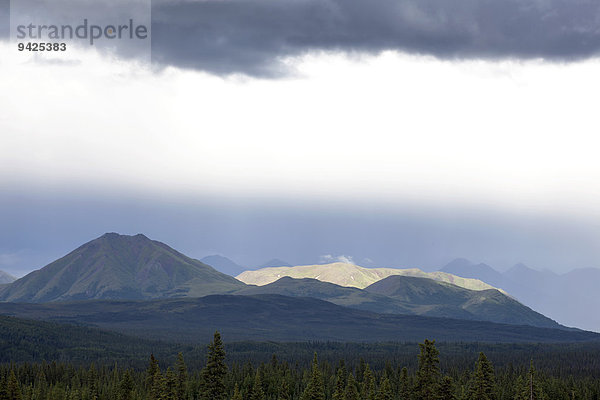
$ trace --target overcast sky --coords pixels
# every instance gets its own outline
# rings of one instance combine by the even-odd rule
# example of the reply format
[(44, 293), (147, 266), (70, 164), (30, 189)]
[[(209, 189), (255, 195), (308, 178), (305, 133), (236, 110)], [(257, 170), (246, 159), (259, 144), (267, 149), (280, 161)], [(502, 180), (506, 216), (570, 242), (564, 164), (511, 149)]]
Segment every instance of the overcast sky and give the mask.
[(350, 258), (359, 265), (437, 268), (459, 256), (503, 270), (518, 262), (562, 272), (579, 267), (600, 267), (600, 166), (596, 96), (600, 92), (599, 5), (591, 1), (394, 1), (390, 0), (360, 1), (224, 1), (156, 2), (152, 10), (152, 66), (128, 48), (109, 53), (94, 47), (72, 47), (66, 54), (34, 55), (17, 52), (14, 42), (0, 40), (0, 269), (20, 275), (45, 264), (105, 232), (144, 233), (197, 258), (218, 252), (251, 267), (276, 257), (295, 264), (316, 262), (325, 255)]

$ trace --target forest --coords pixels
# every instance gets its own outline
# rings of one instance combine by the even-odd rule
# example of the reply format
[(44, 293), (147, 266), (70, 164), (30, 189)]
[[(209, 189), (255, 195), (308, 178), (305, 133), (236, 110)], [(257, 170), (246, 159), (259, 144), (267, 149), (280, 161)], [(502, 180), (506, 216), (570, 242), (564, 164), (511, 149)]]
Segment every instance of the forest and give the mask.
[[(284, 355), (297, 354), (297, 359), (283, 359), (274, 352), (267, 361), (251, 362), (251, 356), (244, 362), (238, 347), (236, 361), (230, 361), (220, 334), (216, 332), (204, 355), (202, 362), (193, 361), (189, 364), (203, 366), (190, 368), (181, 352), (172, 358), (172, 365), (165, 364), (151, 353), (144, 368), (102, 365), (65, 362), (5, 363), (0, 367), (0, 400), (92, 400), (107, 399), (130, 400), (281, 400), (288, 399), (311, 400), (467, 400), (584, 399), (594, 400), (600, 398), (600, 382), (596, 355), (578, 360), (567, 349), (560, 355), (549, 348), (547, 358), (540, 357), (541, 369), (537, 368), (535, 359), (524, 362), (510, 357), (510, 351), (496, 351), (490, 344), (493, 356), (501, 359), (499, 368), (483, 351), (472, 357), (470, 366), (461, 361), (445, 360), (434, 340), (427, 340), (415, 346), (414, 362), (398, 363), (396, 357), (385, 358), (385, 353), (359, 351), (362, 347), (325, 344), (319, 346), (327, 356), (321, 360), (317, 351), (312, 354), (312, 362), (303, 362), (305, 353), (298, 348)], [(450, 350), (450, 358), (456, 358), (458, 348), (467, 344), (456, 344), (452, 347), (442, 344), (442, 348)], [(251, 355), (252, 345), (245, 343), (246, 355)], [(279, 348), (286, 349), (286, 344), (277, 344)], [(570, 368), (580, 363), (582, 368)], [(331, 361), (337, 355), (337, 362)], [(350, 349), (350, 357), (345, 357)]]

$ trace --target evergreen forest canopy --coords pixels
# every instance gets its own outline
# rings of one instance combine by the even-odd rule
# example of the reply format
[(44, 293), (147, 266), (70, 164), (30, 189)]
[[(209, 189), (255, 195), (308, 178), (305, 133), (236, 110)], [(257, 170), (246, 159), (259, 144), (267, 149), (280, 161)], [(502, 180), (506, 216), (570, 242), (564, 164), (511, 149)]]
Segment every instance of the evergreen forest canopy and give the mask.
[[(443, 344), (439, 347), (452, 353), (450, 363), (432, 339), (414, 346), (413, 361), (405, 364), (386, 356), (386, 351), (372, 351), (385, 344), (364, 345), (371, 353), (366, 352), (357, 344), (322, 344), (311, 347), (320, 349), (326, 356), (321, 358), (316, 350), (311, 356), (312, 360), (306, 363), (310, 344), (238, 344), (234, 349), (236, 361), (230, 361), (220, 334), (216, 332), (204, 355), (202, 366), (189, 367), (182, 353), (169, 357), (172, 366), (151, 354), (143, 368), (124, 367), (118, 364), (112, 366), (69, 362), (3, 364), (0, 368), (0, 400), (31, 400), (35, 399), (68, 400), (116, 399), (121, 400), (282, 400), (287, 399), (310, 400), (466, 400), (586, 399), (593, 400), (600, 398), (600, 366), (597, 347), (595, 354), (579, 359), (570, 356), (579, 350), (560, 344), (559, 354), (549, 345), (543, 345), (546, 351), (537, 352), (540, 358), (514, 363), (506, 349), (494, 352), (494, 345), (486, 345), (503, 367), (495, 366), (492, 357), (488, 358), (484, 352), (470, 353), (470, 362), (456, 356), (458, 348), (475, 344)], [(265, 351), (270, 345), (285, 351), (285, 359), (273, 352), (268, 360), (264, 360)], [(357, 354), (369, 354), (368, 358), (356, 357)], [(583, 370), (570, 367), (585, 364)], [(518, 354), (519, 345), (513, 345)], [(241, 354), (249, 357), (245, 362)], [(249, 362), (261, 358), (262, 362)]]

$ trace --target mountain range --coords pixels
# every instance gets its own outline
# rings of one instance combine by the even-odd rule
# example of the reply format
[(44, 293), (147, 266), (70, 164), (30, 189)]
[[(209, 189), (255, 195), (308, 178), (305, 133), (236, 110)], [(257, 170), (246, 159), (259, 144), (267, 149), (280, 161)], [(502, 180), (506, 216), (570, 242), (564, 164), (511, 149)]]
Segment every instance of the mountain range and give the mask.
[(283, 277), (272, 283), (262, 286), (249, 286), (232, 293), (238, 295), (276, 294), (295, 297), (310, 297), (328, 301), (341, 306), (381, 313), (413, 315), (487, 321), (502, 323), (564, 329), (558, 323), (534, 311), (495, 289), (477, 291), (465, 289), (454, 285), (425, 278), (396, 275), (392, 275), (374, 283), (363, 290), (352, 287), (345, 287), (330, 283), (308, 278), (298, 279)]
[(538, 271), (519, 263), (502, 274), (486, 264), (476, 264), (464, 259), (457, 259), (442, 268), (441, 271), (466, 277), (481, 280), (496, 287), (503, 289), (522, 303), (566, 325), (579, 327), (596, 331), (600, 331), (600, 313), (590, 311), (600, 309), (600, 298), (597, 294), (597, 287), (600, 280), (600, 269), (592, 268), (577, 269), (564, 274), (559, 274), (549, 271)]
[(490, 285), (477, 279), (465, 278), (442, 271), (426, 272), (416, 268), (407, 269), (385, 268), (364, 268), (353, 264), (337, 262), (328, 264), (309, 265), (289, 267), (273, 267), (250, 271), (245, 271), (235, 278), (245, 283), (259, 286), (271, 283), (285, 276), (297, 279), (310, 278), (343, 286), (352, 287), (363, 289), (376, 282), (389, 276), (398, 275), (426, 278), (448, 283), (467, 289), (474, 290), (497, 289)]
[[(241, 274), (247, 283), (217, 271), (209, 265), (181, 254), (163, 243), (152, 240), (141, 234), (130, 236), (109, 233), (91, 241), (39, 270), (0, 288), (0, 313), (21, 318), (87, 325), (156, 339), (193, 341), (194, 333), (217, 329), (225, 331), (238, 340), (419, 340), (425, 337), (435, 337), (441, 340), (522, 341), (549, 341), (594, 340), (598, 335), (565, 327), (525, 306), (503, 292), (479, 280), (462, 278), (447, 272), (426, 273), (417, 269), (368, 269), (349, 264), (337, 263), (326, 265), (266, 268)], [(254, 285), (250, 278), (267, 284)]]

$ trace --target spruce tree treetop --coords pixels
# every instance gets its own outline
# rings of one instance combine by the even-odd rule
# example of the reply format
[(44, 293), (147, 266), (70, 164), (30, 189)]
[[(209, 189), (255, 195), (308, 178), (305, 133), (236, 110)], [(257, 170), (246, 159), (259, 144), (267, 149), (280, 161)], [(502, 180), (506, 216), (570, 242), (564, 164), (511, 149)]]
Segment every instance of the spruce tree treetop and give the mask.
[(252, 387), (252, 391), (251, 393), (250, 400), (265, 400), (265, 395), (264, 393), (263, 386), (260, 374), (260, 369), (257, 369), (256, 371), (254, 383)]
[(337, 370), (335, 385), (336, 384), (335, 390), (332, 396), (333, 400), (343, 400), (344, 398), (344, 393), (346, 384), (345, 381), (345, 368), (338, 368), (338, 372)]
[(181, 352), (179, 352), (177, 358), (176, 364), (177, 374), (177, 394), (178, 400), (185, 400), (187, 391), (188, 371), (183, 356)]
[(152, 388), (154, 383), (154, 377), (156, 376), (157, 372), (160, 372), (160, 370), (158, 362), (154, 356), (155, 355), (151, 353), (148, 367), (146, 371), (147, 375), (147, 388)]
[(344, 394), (344, 400), (360, 400), (360, 396), (357, 387), (357, 383), (352, 373), (350, 373), (347, 380), (347, 383)]
[(363, 400), (375, 400), (376, 392), (376, 388), (375, 379), (371, 370), (368, 364), (366, 364), (363, 375), (362, 388), (362, 396)]
[(435, 346), (435, 340), (431, 341), (426, 339), (423, 344), (419, 344), (420, 350), (420, 354), (418, 358), (418, 368), (416, 376), (415, 394), (419, 400), (437, 400), (439, 388), (440, 375), (439, 366), (439, 352)]
[(220, 334), (217, 330), (214, 335), (213, 342), (208, 346), (207, 363), (205, 367), (202, 371), (202, 378), (200, 396), (202, 400), (225, 400), (227, 395), (226, 391), (225, 380), (227, 372), (227, 367), (225, 363), (225, 352), (223, 343)]
[(390, 382), (388, 377), (384, 376), (382, 379), (379, 390), (377, 394), (376, 400), (393, 400), (393, 394)]
[(317, 354), (315, 351), (313, 359), (311, 373), (311, 377), (309, 382), (300, 400), (325, 400), (325, 390), (323, 380), (320, 369), (318, 363)]
[(468, 400), (496, 400), (495, 379), (495, 373), (492, 365), (483, 352), (480, 352), (474, 373), (469, 385), (469, 391)]

